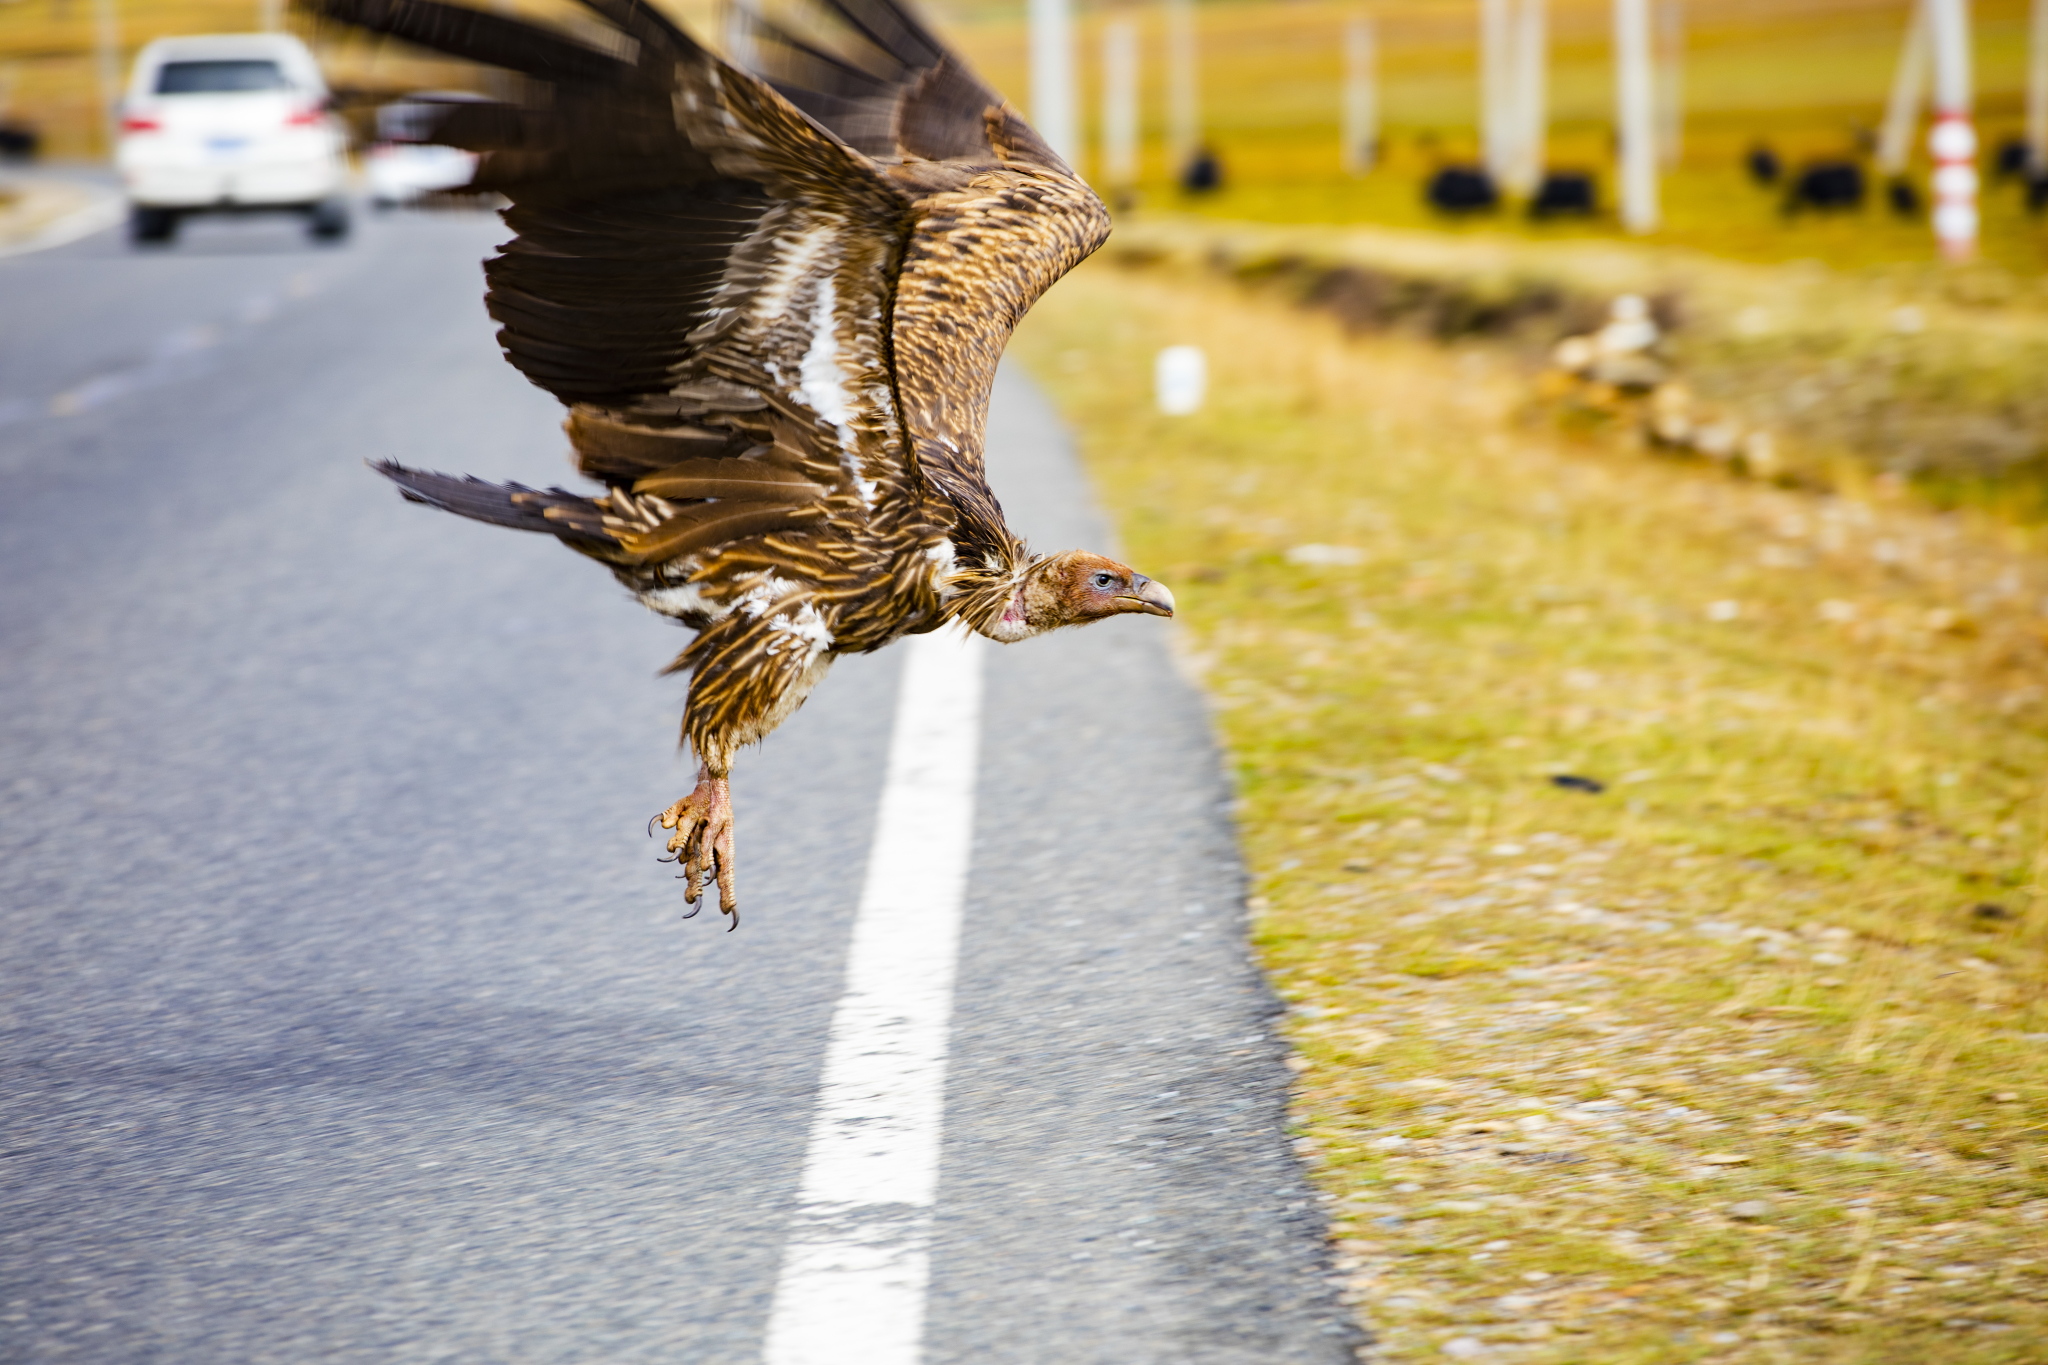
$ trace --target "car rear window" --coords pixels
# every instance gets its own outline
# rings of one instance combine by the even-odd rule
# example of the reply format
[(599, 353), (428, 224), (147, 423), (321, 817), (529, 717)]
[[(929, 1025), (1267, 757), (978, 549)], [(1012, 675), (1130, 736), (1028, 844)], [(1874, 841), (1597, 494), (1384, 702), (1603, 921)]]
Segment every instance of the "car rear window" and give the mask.
[(292, 88), (280, 65), (276, 61), (237, 59), (232, 60), (181, 61), (165, 63), (159, 73), (154, 93), (161, 95), (253, 92), (283, 90)]

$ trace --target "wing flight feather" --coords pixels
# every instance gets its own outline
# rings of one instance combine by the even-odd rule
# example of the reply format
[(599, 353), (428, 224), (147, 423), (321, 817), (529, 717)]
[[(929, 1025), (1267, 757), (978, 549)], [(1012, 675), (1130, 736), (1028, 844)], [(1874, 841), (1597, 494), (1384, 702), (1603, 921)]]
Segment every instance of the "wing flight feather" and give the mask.
[[(674, 500), (675, 532), (628, 526), (635, 560), (700, 544), (713, 527), (757, 529), (764, 516), (703, 516), (688, 510), (700, 498), (745, 498), (755, 477), (741, 465), (776, 439), (767, 418), (776, 411), (795, 419), (796, 439), (838, 472), (812, 489), (858, 508), (860, 483), (905, 465), (881, 327), (908, 227), (908, 199), (866, 160), (753, 77), (718, 60), (671, 22), (635, 0), (584, 0), (615, 31), (602, 51), (584, 30), (572, 32), (433, 0), (306, 0), (323, 17), (521, 74), (522, 97), (494, 104), (450, 101), (433, 138), (482, 153), (474, 188), (503, 193), (514, 238), (486, 266), (488, 305), (511, 363), (571, 407), (570, 434), (585, 472), (620, 489), (689, 458), (732, 461), (734, 488), (703, 472), (693, 497)], [(616, 508), (636, 522), (654, 505), (644, 498)]]
[(912, 198), (916, 219), (899, 268), (890, 324), (899, 399), (916, 469), (959, 513), (954, 540), (963, 560), (993, 568), (1010, 566), (1024, 555), (985, 479), (983, 436), (996, 367), (1013, 329), (1034, 300), (1107, 237), (1109, 220), (1100, 200), (1025, 120), (896, 0), (780, 0), (744, 0), (740, 8), (750, 63), (774, 88), (849, 145), (867, 155)]
[[(511, 362), (571, 407), (569, 432), (584, 472), (613, 486), (609, 506), (636, 559), (701, 550), (714, 529), (756, 535), (801, 483), (837, 521), (863, 525), (939, 498), (963, 561), (996, 572), (1024, 556), (985, 480), (981, 442), (997, 359), (1030, 302), (1107, 236), (1101, 202), (1030, 126), (897, 0), (763, 0), (739, 10), (740, 49), (756, 75), (722, 61), (641, 0), (580, 0), (598, 18), (572, 32), (435, 0), (302, 0), (327, 18), (519, 73), (519, 99), (447, 104), (437, 138), (483, 153), (474, 187), (504, 194), (515, 238), (487, 266), (489, 307)], [(764, 499), (750, 464), (780, 462), (799, 477)], [(743, 515), (705, 515), (705, 498), (762, 504)], [(689, 464), (656, 494), (642, 481)], [(729, 488), (708, 462), (732, 465)]]

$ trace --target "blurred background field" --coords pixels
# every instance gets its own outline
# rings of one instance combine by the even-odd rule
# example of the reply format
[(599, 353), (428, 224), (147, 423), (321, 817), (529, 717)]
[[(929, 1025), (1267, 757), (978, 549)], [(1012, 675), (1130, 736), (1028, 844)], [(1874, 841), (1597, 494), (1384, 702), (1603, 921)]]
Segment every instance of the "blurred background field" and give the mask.
[[(1191, 199), (1176, 190), (1166, 148), (1164, 22), (1159, 5), (1082, 6), (1075, 19), (1084, 173), (1099, 169), (1102, 24), (1128, 17), (1139, 33), (1141, 176), (1137, 187), (1143, 207), (1254, 221), (1432, 225), (1418, 182), (1440, 162), (1475, 159), (1479, 100), (1473, 0), (1397, 0), (1369, 5), (1327, 0), (1228, 0), (1196, 6), (1203, 133), (1221, 156), (1227, 179), (1220, 192)], [(1853, 154), (1876, 129), (1912, 6), (1909, 0), (1725, 0), (1684, 6), (1683, 152), (1662, 180), (1666, 222), (1658, 240), (1756, 260), (1815, 258), (1836, 264), (1925, 259), (1926, 225), (1879, 210), (1782, 223), (1775, 195), (1749, 183), (1740, 158), (1761, 137), (1794, 166), (1810, 158)], [(0, 4), (0, 116), (26, 117), (43, 132), (47, 155), (61, 160), (104, 155), (95, 104), (93, 0), (7, 0)], [(1551, 5), (1551, 164), (1593, 171), (1611, 196), (1612, 67), (1608, 0), (1559, 0)], [(1987, 148), (2018, 132), (2022, 121), (2027, 0), (1976, 0), (1972, 7), (1978, 115)], [(1366, 176), (1344, 174), (1339, 143), (1343, 24), (1359, 13), (1375, 18), (1381, 51), (1382, 165)], [(1028, 47), (1022, 3), (954, 0), (931, 7), (942, 26), (998, 88), (1025, 103)], [(255, 29), (264, 21), (264, 0), (121, 0), (118, 9), (123, 67), (145, 41), (164, 34)], [(2022, 213), (2017, 188), (2005, 184), (1985, 196), (1985, 255), (2026, 271), (2048, 264), (2048, 231)], [(342, 53), (336, 83), (356, 78), (400, 89), (435, 76), (431, 63), (369, 70)], [(715, 3), (669, 5), (708, 36), (719, 32)], [(1544, 238), (1614, 232), (1610, 215), (1592, 223), (1545, 226)], [(549, 0), (509, 0), (510, 12), (560, 12)], [(1487, 235), (1503, 225), (1483, 220), (1449, 230)], [(1916, 152), (1915, 172), (1925, 184), (1924, 152)]]
[[(1196, 6), (1202, 129), (1227, 173), (1222, 190), (1195, 198), (1177, 190), (1167, 148), (1164, 12), (1156, 4), (1082, 6), (1075, 20), (1084, 173), (1100, 170), (1101, 26), (1113, 17), (1132, 20), (1139, 34), (1140, 206), (1264, 222), (1403, 224), (1485, 236), (1509, 226), (1548, 239), (1616, 232), (1612, 216), (1539, 228), (1489, 218), (1451, 226), (1432, 218), (1420, 197), (1420, 180), (1441, 163), (1476, 159), (1479, 95), (1472, 0), (1413, 0), (1365, 5), (1339, 0), (1228, 0)], [(1684, 6), (1683, 153), (1663, 176), (1664, 242), (1755, 260), (1817, 259), (1836, 264), (1923, 260), (1928, 254), (1925, 222), (1878, 209), (1783, 222), (1776, 193), (1752, 185), (1742, 170), (1742, 155), (1762, 138), (1793, 168), (1810, 159), (1856, 155), (1875, 132), (1912, 6), (1909, 0), (1725, 0)], [(42, 132), (46, 155), (61, 160), (104, 155), (95, 97), (93, 0), (7, 0), (0, 4), (0, 116), (24, 117)], [(1559, 0), (1551, 6), (1550, 164), (1594, 172), (1604, 200), (1611, 198), (1613, 80), (1608, 0)], [(1972, 7), (1978, 114), (1986, 148), (2018, 133), (2022, 123), (2027, 0), (1976, 0)], [(1359, 13), (1376, 20), (1381, 57), (1381, 163), (1369, 175), (1345, 174), (1339, 146), (1343, 24)], [(941, 25), (995, 85), (1022, 103), (1029, 86), (1024, 6), (1014, 0), (954, 0), (931, 7)], [(123, 70), (142, 43), (165, 34), (256, 29), (265, 21), (265, 0), (123, 0), (117, 7)], [(2024, 271), (2048, 265), (2048, 231), (2022, 211), (2018, 187), (2002, 184), (1985, 196), (1985, 256)], [(431, 62), (368, 61), (346, 47), (328, 52), (338, 84), (363, 83), (398, 92), (449, 75)], [(668, 6), (714, 39), (720, 28), (714, 0)], [(507, 0), (508, 12), (561, 13), (554, 0)], [(1925, 187), (1925, 151), (1916, 149), (1913, 173)]]
[[(1447, 228), (1426, 211), (1418, 185), (1441, 161), (1476, 161), (1479, 99), (1475, 7), (1469, 0), (1364, 4), (1301, 2), (1197, 5), (1203, 131), (1220, 154), (1228, 178), (1220, 193), (1190, 198), (1175, 189), (1166, 149), (1164, 23), (1158, 6), (1089, 8), (1076, 17), (1087, 169), (1099, 161), (1100, 27), (1107, 17), (1131, 17), (1140, 32), (1142, 205), (1215, 217), (1273, 222), (1355, 222)], [(1912, 7), (1910, 0), (1721, 0), (1684, 6), (1683, 155), (1663, 179), (1666, 225), (1657, 240), (1761, 261), (1811, 257), (1837, 264), (1926, 259), (1927, 226), (1880, 211), (1783, 223), (1776, 196), (1749, 183), (1740, 158), (1761, 138), (1790, 163), (1853, 154), (1878, 125)], [(1612, 192), (1613, 75), (1608, 0), (1557, 0), (1551, 6), (1551, 163), (1593, 171)], [(1977, 0), (1972, 6), (1980, 130), (1987, 147), (2020, 131), (2022, 116), (2027, 0)], [(1342, 171), (1339, 110), (1344, 22), (1369, 13), (1379, 26), (1384, 164), (1363, 177)], [(1019, 5), (970, 7), (960, 1), (944, 9), (963, 48), (1002, 90), (1027, 89), (1027, 36)], [(2048, 265), (2048, 231), (2023, 213), (2017, 188), (2007, 186), (1986, 196), (1985, 244), (1988, 257), (2026, 270)], [(1543, 238), (1617, 232), (1611, 216), (1593, 224), (1545, 226)], [(1482, 234), (1501, 231), (1502, 223), (1480, 220), (1449, 231)], [(1924, 151), (1914, 163), (1924, 185)]]

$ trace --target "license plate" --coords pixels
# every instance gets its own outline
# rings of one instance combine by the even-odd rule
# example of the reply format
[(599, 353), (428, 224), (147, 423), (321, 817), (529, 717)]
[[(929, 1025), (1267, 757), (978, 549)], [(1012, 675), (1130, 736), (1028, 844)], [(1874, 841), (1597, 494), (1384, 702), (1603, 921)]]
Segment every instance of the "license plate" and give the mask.
[(249, 139), (242, 137), (217, 136), (207, 139), (206, 146), (210, 153), (219, 156), (231, 156), (237, 154), (247, 146)]

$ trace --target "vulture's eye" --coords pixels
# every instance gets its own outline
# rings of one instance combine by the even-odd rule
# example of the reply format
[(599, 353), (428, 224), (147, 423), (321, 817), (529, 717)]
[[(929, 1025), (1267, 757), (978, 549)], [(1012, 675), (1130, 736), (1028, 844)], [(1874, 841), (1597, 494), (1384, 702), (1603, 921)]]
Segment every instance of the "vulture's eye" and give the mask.
[(1099, 589), (1107, 589), (1115, 585), (1115, 576), (1107, 572), (1098, 572), (1093, 577), (1093, 586)]

